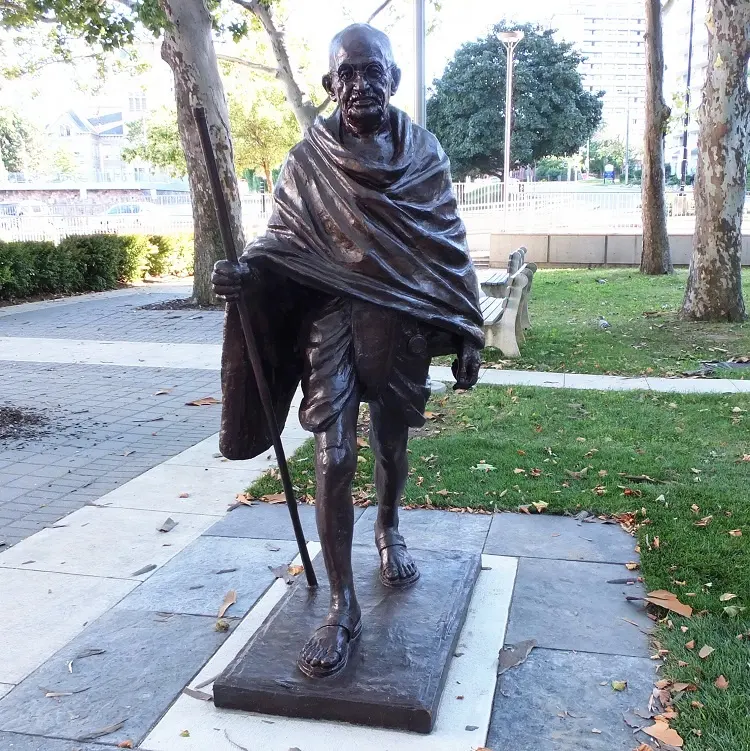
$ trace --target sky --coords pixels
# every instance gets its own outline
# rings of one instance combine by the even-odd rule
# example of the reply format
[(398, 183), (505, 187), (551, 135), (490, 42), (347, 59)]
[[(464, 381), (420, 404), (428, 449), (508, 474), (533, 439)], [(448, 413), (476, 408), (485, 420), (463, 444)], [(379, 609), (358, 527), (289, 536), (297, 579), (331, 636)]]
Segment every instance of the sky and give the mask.
[[(426, 50), (427, 84), (441, 75), (447, 63), (462, 44), (486, 35), (492, 25), (504, 17), (520, 22), (545, 20), (560, 4), (560, 0), (440, 0), (441, 9), (437, 17), (428, 0), (428, 25), (434, 26), (427, 39)], [(341, 28), (351, 22), (365, 20), (381, 0), (286, 0), (289, 11), (287, 30), (289, 37), (303, 38), (308, 46), (312, 70), (319, 69), (322, 76), (327, 66), (327, 51), (330, 38)], [(47, 67), (39, 77), (4, 86), (2, 93), (3, 104), (20, 108), (41, 125), (53, 120), (65, 110), (70, 108), (86, 110), (91, 97), (76, 89), (69, 69), (61, 65)], [(393, 9), (376, 20), (375, 24), (387, 31), (392, 39), (396, 59), (403, 72), (402, 86), (392, 103), (411, 112), (414, 99), (414, 24), (412, 0), (393, 0)], [(167, 66), (157, 59), (155, 65)], [(29, 92), (37, 92), (32, 100)]]

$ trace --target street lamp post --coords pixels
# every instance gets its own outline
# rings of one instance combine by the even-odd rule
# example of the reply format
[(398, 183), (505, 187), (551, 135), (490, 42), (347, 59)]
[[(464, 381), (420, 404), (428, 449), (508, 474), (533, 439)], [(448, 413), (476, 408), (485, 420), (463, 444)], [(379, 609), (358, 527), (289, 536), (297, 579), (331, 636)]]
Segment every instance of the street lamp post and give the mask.
[(426, 128), (426, 93), (425, 70), (425, 42), (426, 32), (425, 9), (425, 0), (415, 0), (415, 92), (415, 123)]
[(504, 180), (504, 229), (507, 233), (508, 217), (510, 162), (510, 155), (512, 108), (513, 64), (513, 56), (515, 48), (524, 36), (524, 32), (519, 30), (499, 32), (498, 37), (507, 50), (506, 71), (505, 128), (503, 174)]

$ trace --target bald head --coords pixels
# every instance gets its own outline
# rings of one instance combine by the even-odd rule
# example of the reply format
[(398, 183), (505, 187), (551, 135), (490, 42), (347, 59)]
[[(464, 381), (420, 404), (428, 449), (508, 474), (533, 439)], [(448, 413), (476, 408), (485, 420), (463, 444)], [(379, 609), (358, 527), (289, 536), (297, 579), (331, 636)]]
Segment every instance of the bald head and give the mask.
[(360, 136), (374, 134), (387, 127), (390, 96), (397, 90), (401, 74), (394, 62), (390, 40), (384, 33), (367, 24), (353, 24), (338, 33), (331, 42), (329, 56), (329, 73), (324, 76), (323, 85), (329, 95), (339, 106), (344, 128), (351, 133)]
[(334, 36), (329, 46), (329, 71), (336, 71), (342, 57), (363, 54), (372, 57), (379, 57), (388, 66), (394, 65), (394, 58), (390, 40), (386, 34), (368, 24), (358, 23), (347, 27)]

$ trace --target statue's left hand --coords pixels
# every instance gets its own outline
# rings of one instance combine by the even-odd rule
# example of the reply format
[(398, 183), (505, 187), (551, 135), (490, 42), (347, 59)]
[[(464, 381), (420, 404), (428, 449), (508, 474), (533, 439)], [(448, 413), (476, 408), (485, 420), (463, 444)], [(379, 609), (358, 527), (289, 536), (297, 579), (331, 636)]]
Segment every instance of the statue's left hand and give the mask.
[(479, 348), (474, 344), (464, 340), (458, 359), (453, 365), (454, 376), (456, 377), (456, 383), (453, 390), (462, 389), (469, 389), (476, 385), (479, 375), (479, 371), (481, 363), (481, 354)]

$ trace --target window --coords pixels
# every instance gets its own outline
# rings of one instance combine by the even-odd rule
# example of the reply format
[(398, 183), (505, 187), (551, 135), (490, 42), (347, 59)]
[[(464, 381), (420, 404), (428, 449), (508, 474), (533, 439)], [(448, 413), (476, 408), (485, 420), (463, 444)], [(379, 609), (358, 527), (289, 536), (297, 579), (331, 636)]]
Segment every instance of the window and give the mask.
[(141, 112), (147, 110), (147, 105), (145, 93), (140, 92), (129, 94), (129, 112)]
[(61, 124), (59, 127), (59, 134), (62, 136), (70, 136), (71, 134), (71, 130), (70, 125), (66, 124)]

